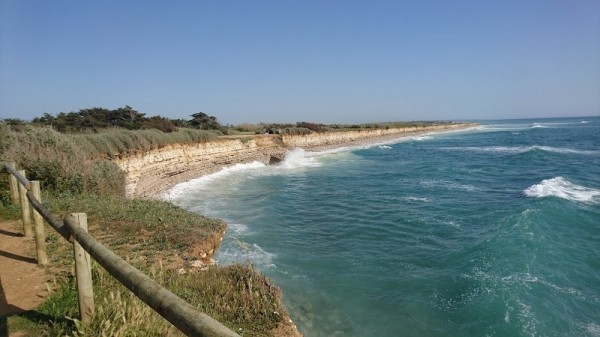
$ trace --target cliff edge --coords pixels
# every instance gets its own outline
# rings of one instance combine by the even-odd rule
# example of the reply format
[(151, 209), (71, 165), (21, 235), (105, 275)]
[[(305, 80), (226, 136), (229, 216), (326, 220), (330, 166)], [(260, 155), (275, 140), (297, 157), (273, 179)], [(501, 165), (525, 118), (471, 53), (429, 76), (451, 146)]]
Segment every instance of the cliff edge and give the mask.
[(224, 167), (236, 164), (257, 161), (267, 164), (279, 162), (288, 150), (299, 147), (311, 151), (337, 147), (350, 146), (365, 144), (421, 134), (429, 132), (437, 132), (471, 127), (477, 124), (440, 124), (442, 125), (419, 126), (403, 128), (373, 129), (316, 133), (305, 135), (258, 135), (235, 138), (220, 138), (214, 141), (204, 143), (166, 146), (162, 148), (114, 160), (127, 174), (126, 195), (131, 198), (158, 198), (165, 192), (177, 184), (204, 175), (216, 172)]

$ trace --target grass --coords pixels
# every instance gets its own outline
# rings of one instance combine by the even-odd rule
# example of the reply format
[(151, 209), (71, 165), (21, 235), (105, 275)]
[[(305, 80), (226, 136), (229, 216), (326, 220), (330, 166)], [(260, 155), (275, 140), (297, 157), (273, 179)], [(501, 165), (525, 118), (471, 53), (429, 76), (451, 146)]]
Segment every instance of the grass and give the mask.
[[(26, 169), (28, 179), (42, 181), (42, 202), (53, 214), (61, 216), (75, 212), (87, 212), (90, 233), (118, 255), (190, 303), (243, 336), (270, 336), (274, 328), (286, 320), (287, 314), (280, 301), (280, 291), (250, 266), (239, 266), (196, 268), (191, 265), (198, 259), (208, 263), (218, 244), (225, 228), (224, 221), (204, 217), (187, 211), (166, 202), (147, 200), (129, 200), (124, 197), (124, 173), (113, 162), (100, 158), (135, 153), (171, 144), (200, 142), (215, 138), (216, 134), (210, 132), (185, 129), (167, 135), (155, 130), (130, 131), (110, 130), (102, 133), (78, 135), (61, 134), (51, 129), (26, 126), (16, 129), (0, 123), (0, 158), (7, 161), (15, 161), (19, 167)], [(173, 326), (156, 314), (98, 266), (93, 267), (96, 314), (90, 324), (84, 326), (77, 319), (78, 315), (73, 275), (72, 246), (46, 225), (46, 240), (49, 259), (48, 273), (54, 279), (48, 286), (52, 293), (40, 308), (7, 318), (11, 331), (21, 331), (30, 336), (177, 336), (181, 335)], [(7, 179), (3, 178), (0, 182), (0, 219), (19, 219), (20, 209), (10, 204)]]
[[(95, 263), (92, 269), (93, 275), (95, 302), (95, 313), (90, 323), (85, 325), (78, 320), (76, 287), (74, 278), (70, 277), (36, 310), (9, 317), (10, 332), (21, 331), (30, 336), (185, 336), (146, 305)], [(250, 267), (234, 265), (220, 268), (213, 267), (202, 273), (180, 275), (168, 270), (160, 269), (149, 272), (150, 276), (177, 294), (195, 307), (221, 322), (242, 336), (268, 336), (283, 318), (277, 290), (262, 276)]]
[[(208, 218), (189, 212), (169, 203), (145, 200), (130, 200), (120, 197), (105, 198), (94, 195), (60, 195), (44, 194), (44, 204), (56, 215), (84, 211), (88, 214), (89, 232), (132, 264), (191, 304), (243, 336), (269, 336), (274, 328), (283, 321), (287, 314), (280, 302), (281, 292), (250, 266), (236, 265), (221, 267), (212, 266), (203, 271), (190, 267), (190, 262), (198, 258), (196, 249), (220, 234), (224, 227), (222, 220)], [(179, 331), (144, 304), (100, 267), (94, 263), (93, 271), (96, 312), (91, 323), (84, 326), (78, 320), (76, 293), (72, 272), (73, 266), (71, 245), (48, 227), (47, 247), (50, 258), (49, 273), (54, 276), (53, 290), (42, 306), (35, 310), (10, 317), (8, 321), (12, 331), (21, 330), (32, 336), (84, 336), (181, 336)], [(5, 208), (12, 213), (9, 205), (0, 204), (0, 215)], [(183, 266), (185, 274), (177, 272)]]
[(83, 212), (87, 213), (90, 230), (98, 239), (118, 253), (127, 254), (127, 258), (143, 263), (148, 266), (164, 263), (190, 263), (204, 253), (210, 256), (215, 247), (213, 243), (221, 237), (226, 225), (222, 220), (207, 218), (191, 212), (186, 211), (170, 203), (161, 201), (136, 199), (132, 200), (117, 196), (113, 196), (109, 198), (95, 195), (63, 195), (59, 196), (50, 196), (46, 204), (56, 214), (66, 215), (75, 212)]
[(174, 132), (166, 133), (156, 129), (140, 130), (128, 130), (116, 128), (105, 129), (95, 133), (84, 133), (68, 135), (75, 143), (80, 144), (82, 148), (90, 158), (110, 158), (137, 153), (141, 153), (160, 148), (174, 144), (182, 144), (201, 143), (216, 139), (220, 134), (215, 131), (211, 131), (181, 128)]

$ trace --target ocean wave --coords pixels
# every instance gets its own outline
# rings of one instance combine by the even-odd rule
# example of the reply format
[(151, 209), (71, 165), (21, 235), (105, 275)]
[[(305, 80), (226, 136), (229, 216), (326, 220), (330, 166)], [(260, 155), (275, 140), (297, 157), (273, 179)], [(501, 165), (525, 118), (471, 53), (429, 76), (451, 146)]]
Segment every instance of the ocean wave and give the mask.
[(528, 197), (533, 197), (540, 198), (552, 196), (572, 201), (580, 202), (588, 204), (600, 204), (600, 190), (590, 188), (574, 184), (568, 181), (562, 177), (558, 176), (553, 178), (544, 180), (538, 184), (533, 185), (524, 190), (523, 193)]
[(537, 123), (535, 123), (531, 126), (529, 127), (531, 128), (547, 128), (547, 126)]
[(467, 184), (462, 184), (454, 182), (442, 180), (424, 180), (419, 183), (423, 186), (429, 188), (444, 188), (450, 190), (459, 190), (471, 192), (477, 190), (477, 187)]
[(527, 130), (531, 127), (527, 124), (489, 124), (485, 125), (481, 125), (477, 127), (476, 127), (472, 130), (484, 132), (509, 131), (520, 131)]
[(286, 153), (282, 162), (278, 166), (282, 168), (288, 169), (292, 169), (304, 167), (317, 167), (321, 165), (313, 156), (307, 156), (305, 150), (301, 148), (296, 148)]
[(600, 325), (599, 325), (595, 323), (589, 323), (584, 325), (584, 330), (587, 331), (590, 335), (595, 337), (600, 336)]
[(258, 245), (256, 244), (250, 244), (233, 237), (231, 242), (218, 250), (215, 256), (215, 260), (217, 264), (224, 265), (249, 262), (255, 265), (260, 269), (272, 268), (276, 267), (273, 262), (276, 256), (276, 254), (268, 252)]
[(501, 153), (516, 154), (520, 154), (533, 151), (542, 151), (554, 153), (567, 154), (594, 155), (599, 155), (600, 151), (588, 150), (580, 150), (568, 148), (553, 147), (547, 146), (534, 145), (530, 146), (516, 146), (512, 147), (502, 146), (478, 147), (440, 147), (440, 149), (447, 150), (454, 150), (465, 151), (482, 152)]
[(162, 195), (161, 199), (169, 201), (177, 198), (192, 190), (234, 173), (242, 171), (253, 170), (264, 168), (266, 164), (256, 161), (244, 164), (237, 164), (232, 166), (226, 167), (215, 173), (196, 178), (176, 185), (171, 189)]
[(392, 147), (390, 146), (385, 145), (381, 145), (377, 147), (380, 149), (392, 149)]
[(414, 140), (421, 141), (425, 140), (429, 140), (433, 138), (431, 136), (423, 135), (424, 136), (415, 137)]
[(243, 235), (248, 233), (248, 226), (244, 224), (234, 223), (229, 223), (228, 226), (228, 230), (230, 234), (235, 235)]
[(432, 201), (429, 198), (412, 196), (405, 196), (407, 197), (402, 197), (401, 200), (412, 202), (425, 202), (427, 203)]

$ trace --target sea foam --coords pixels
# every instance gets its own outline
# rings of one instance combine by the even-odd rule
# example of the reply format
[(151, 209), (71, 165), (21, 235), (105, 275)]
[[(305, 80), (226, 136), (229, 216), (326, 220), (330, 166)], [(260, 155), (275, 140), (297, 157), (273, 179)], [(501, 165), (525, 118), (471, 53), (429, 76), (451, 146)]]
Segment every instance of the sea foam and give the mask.
[(295, 148), (285, 154), (283, 161), (280, 163), (279, 167), (287, 169), (292, 169), (304, 167), (317, 167), (321, 165), (313, 156), (307, 156), (305, 150), (301, 148)]
[(207, 175), (178, 184), (162, 195), (162, 200), (173, 200), (188, 192), (201, 186), (222, 178), (233, 173), (243, 171), (263, 168), (267, 165), (257, 161), (244, 164), (237, 164), (232, 166), (226, 167), (215, 173)]
[(218, 264), (223, 265), (227, 265), (231, 264), (249, 262), (257, 266), (261, 269), (273, 268), (277, 266), (273, 263), (276, 256), (276, 254), (268, 252), (258, 245), (254, 243), (245, 242), (234, 237), (230, 244), (220, 248), (217, 252), (214, 257)]
[(555, 147), (535, 145), (530, 146), (515, 146), (511, 147), (503, 146), (475, 147), (443, 147), (440, 149), (451, 150), (465, 151), (482, 152), (501, 153), (514, 154), (520, 154), (529, 152), (534, 151), (542, 151), (554, 153), (565, 154), (594, 155), (599, 155), (600, 151), (588, 150), (580, 150), (568, 148)]
[(532, 185), (523, 191), (526, 196), (540, 198), (552, 196), (568, 200), (590, 204), (596, 204), (600, 203), (600, 190), (590, 188), (574, 184), (568, 181), (562, 177), (558, 176), (553, 178), (544, 180), (538, 184)]

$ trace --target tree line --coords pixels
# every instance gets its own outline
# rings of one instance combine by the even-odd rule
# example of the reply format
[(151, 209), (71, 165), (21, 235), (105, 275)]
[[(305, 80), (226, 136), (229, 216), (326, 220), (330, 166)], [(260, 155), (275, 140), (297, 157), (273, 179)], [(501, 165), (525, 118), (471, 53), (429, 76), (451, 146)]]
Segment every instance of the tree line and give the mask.
[[(216, 118), (203, 112), (199, 112), (191, 115), (189, 120), (179, 119), (171, 119), (159, 115), (148, 117), (144, 114), (127, 105), (116, 109), (109, 109), (96, 107), (83, 109), (76, 112), (61, 112), (55, 115), (45, 113), (40, 117), (34, 118), (30, 123), (39, 126), (49, 126), (60, 132), (80, 132), (88, 130), (96, 131), (103, 128), (116, 127), (124, 128), (129, 130), (150, 129), (156, 129), (166, 132), (171, 132), (176, 131), (179, 127), (192, 128), (206, 130), (222, 130), (223, 128)], [(18, 119), (4, 119), (4, 123), (17, 126), (27, 124), (28, 122)]]

